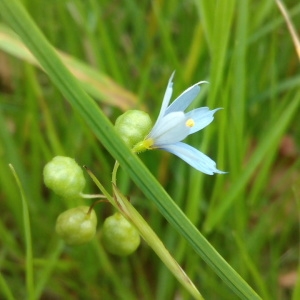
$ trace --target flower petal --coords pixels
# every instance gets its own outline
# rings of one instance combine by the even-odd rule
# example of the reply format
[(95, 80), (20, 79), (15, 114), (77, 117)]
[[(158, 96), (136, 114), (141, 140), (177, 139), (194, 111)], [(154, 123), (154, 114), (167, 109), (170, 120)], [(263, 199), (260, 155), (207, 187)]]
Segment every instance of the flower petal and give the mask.
[[(174, 71), (171, 76), (168, 82), (168, 85), (165, 92), (162, 105), (160, 111), (159, 115), (156, 122), (157, 124), (161, 118), (165, 115), (167, 107), (168, 107), (172, 95), (173, 89), (173, 82), (172, 82), (175, 72), (176, 71)], [(156, 125), (155, 123), (154, 127)]]
[(184, 111), (193, 101), (196, 98), (200, 91), (200, 87), (199, 84), (204, 83), (206, 82), (204, 81), (202, 81), (195, 84), (187, 89), (176, 98), (166, 110), (165, 113), (166, 114), (177, 111)]
[(201, 108), (195, 109), (191, 111), (186, 114), (187, 118), (190, 119), (190, 118), (194, 120), (195, 124), (192, 128), (191, 126), (190, 134), (194, 133), (204, 128), (210, 124), (214, 119), (214, 113), (223, 108), (218, 108), (210, 111), (208, 107), (203, 107)]
[(214, 173), (218, 173), (222, 174), (227, 172), (225, 172), (221, 171), (216, 168), (216, 163), (211, 159), (207, 156), (193, 147), (184, 143), (178, 142), (178, 143), (170, 145), (166, 145), (161, 147), (160, 148), (165, 150), (177, 156), (196, 169), (204, 173), (209, 175), (213, 175)]
[(188, 136), (190, 131), (190, 127), (186, 126), (186, 115), (182, 112), (173, 112), (163, 117), (160, 121), (153, 129), (150, 133), (147, 138), (150, 138), (154, 140), (154, 146), (159, 147), (163, 144), (172, 144), (178, 142), (182, 140)]

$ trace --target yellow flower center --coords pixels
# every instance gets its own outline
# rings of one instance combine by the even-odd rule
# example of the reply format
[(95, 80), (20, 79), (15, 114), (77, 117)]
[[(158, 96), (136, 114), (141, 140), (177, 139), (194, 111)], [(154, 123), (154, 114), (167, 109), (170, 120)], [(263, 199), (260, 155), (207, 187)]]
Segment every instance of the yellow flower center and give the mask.
[(188, 119), (186, 122), (186, 126), (191, 128), (192, 127), (195, 125), (195, 121), (192, 119)]
[(144, 140), (144, 142), (143, 142), (146, 149), (150, 149), (153, 144), (154, 144), (154, 140), (151, 138), (147, 138), (149, 139)]
[(134, 146), (132, 150), (134, 151), (132, 152), (138, 153), (143, 152), (147, 150), (151, 149), (152, 145), (153, 147), (154, 141), (154, 140), (150, 138), (147, 139), (142, 141), (138, 143)]

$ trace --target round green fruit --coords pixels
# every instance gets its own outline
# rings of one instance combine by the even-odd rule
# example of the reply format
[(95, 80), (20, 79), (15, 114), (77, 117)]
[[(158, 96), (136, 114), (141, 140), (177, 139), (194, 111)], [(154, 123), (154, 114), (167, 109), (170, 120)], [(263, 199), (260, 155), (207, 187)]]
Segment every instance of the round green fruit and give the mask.
[(69, 245), (80, 245), (88, 242), (95, 236), (97, 223), (97, 217), (93, 209), (88, 215), (89, 207), (87, 206), (80, 206), (75, 208), (70, 209), (60, 214), (57, 219), (56, 224), (56, 231), (59, 236)]
[(115, 213), (115, 214), (111, 216), (106, 219), (103, 225), (102, 236), (102, 242), (105, 248), (109, 253), (120, 256), (126, 256), (133, 253), (137, 249), (140, 244), (140, 236), (136, 228), (129, 222), (119, 213)]
[(78, 197), (82, 191), (85, 185), (85, 180), (82, 169), (76, 162), (74, 159), (67, 157), (60, 156), (56, 156), (49, 162), (45, 166), (43, 171), (44, 181), (45, 185), (49, 188), (53, 190), (57, 194), (65, 198), (71, 198)]
[(115, 128), (127, 145), (131, 148), (144, 139), (150, 131), (152, 127), (152, 122), (148, 114), (145, 112), (137, 110), (130, 110), (125, 112), (125, 113), (118, 117), (115, 123)]

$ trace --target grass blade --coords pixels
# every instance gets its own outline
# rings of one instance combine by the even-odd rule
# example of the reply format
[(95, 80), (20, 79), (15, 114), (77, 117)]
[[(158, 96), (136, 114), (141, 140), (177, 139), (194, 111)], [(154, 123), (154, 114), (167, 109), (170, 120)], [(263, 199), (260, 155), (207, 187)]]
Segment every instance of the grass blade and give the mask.
[(115, 159), (119, 161), (121, 166), (126, 170), (133, 180), (149, 199), (153, 201), (163, 215), (178, 232), (186, 238), (189, 243), (194, 249), (205, 261), (237, 295), (243, 299), (261, 299), (253, 290), (226, 262), (197, 229), (187, 218), (145, 166), (141, 162), (130, 150), (116, 133), (112, 125), (92, 99), (83, 91), (76, 80), (65, 67), (48, 42), (29, 16), (20, 3), (14, 0), (0, 0), (0, 10), (3, 16), (10, 24), (33, 54), (56, 86), (71, 104), (81, 115), (95, 134)]
[(14, 176), (21, 195), (22, 203), (23, 221), (24, 227), (24, 231), (26, 247), (26, 283), (28, 299), (30, 300), (34, 300), (35, 299), (34, 294), (34, 280), (33, 263), (32, 242), (30, 224), (30, 220), (28, 207), (26, 198), (23, 190), (22, 185), (16, 172), (12, 165), (9, 165), (10, 168)]

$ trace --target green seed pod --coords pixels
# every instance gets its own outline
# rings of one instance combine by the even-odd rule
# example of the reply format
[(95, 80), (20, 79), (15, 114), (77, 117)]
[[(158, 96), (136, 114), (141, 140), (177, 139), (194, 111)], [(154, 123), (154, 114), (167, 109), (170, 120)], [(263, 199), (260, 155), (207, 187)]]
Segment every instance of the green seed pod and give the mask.
[(136, 228), (129, 222), (119, 213), (115, 213), (115, 214), (109, 217), (104, 221), (102, 235), (102, 241), (105, 248), (109, 253), (120, 256), (126, 256), (134, 252), (138, 247), (140, 243), (140, 237), (138, 232)]
[(97, 220), (96, 214), (93, 209), (88, 215), (89, 207), (87, 206), (80, 206), (75, 208), (70, 209), (60, 214), (57, 219), (55, 229), (58, 235), (69, 245), (80, 245), (89, 242), (94, 236), (96, 232)]
[(150, 131), (152, 127), (152, 122), (148, 114), (142, 111), (136, 110), (129, 110), (117, 118), (115, 123), (115, 127), (118, 132), (127, 145), (132, 149), (134, 145), (143, 140)]
[(51, 189), (60, 196), (67, 198), (74, 198), (79, 196), (83, 189), (85, 185), (85, 180), (82, 169), (79, 166), (74, 159), (67, 157), (60, 156), (56, 156), (49, 162), (45, 166), (43, 172), (44, 178), (44, 182), (47, 187)]

